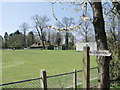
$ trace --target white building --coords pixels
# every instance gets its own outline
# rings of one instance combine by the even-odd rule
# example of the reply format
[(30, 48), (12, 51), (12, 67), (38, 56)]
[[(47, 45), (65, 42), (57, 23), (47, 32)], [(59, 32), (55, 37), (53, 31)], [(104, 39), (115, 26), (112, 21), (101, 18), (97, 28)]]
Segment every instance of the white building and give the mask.
[(90, 50), (97, 50), (97, 46), (96, 42), (87, 42), (83, 43), (85, 42), (80, 43), (82, 42), (78, 42), (74, 45), (76, 45), (76, 51), (83, 51), (83, 47), (87, 45), (90, 47)]

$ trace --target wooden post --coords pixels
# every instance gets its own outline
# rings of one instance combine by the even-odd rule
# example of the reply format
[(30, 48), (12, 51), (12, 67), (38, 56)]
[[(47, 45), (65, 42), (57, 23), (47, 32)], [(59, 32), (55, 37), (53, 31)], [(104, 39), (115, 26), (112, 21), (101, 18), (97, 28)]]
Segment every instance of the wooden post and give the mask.
[(47, 77), (46, 70), (41, 70), (40, 73), (42, 79), (41, 80), (41, 85), (43, 89), (43, 90), (47, 90), (47, 80), (46, 75)]
[(73, 89), (76, 90), (77, 90), (77, 73), (75, 69), (72, 71), (76, 72), (73, 74), (73, 85), (74, 85)]
[(89, 90), (90, 84), (90, 57), (89, 53), (90, 47), (88, 46), (86, 46), (82, 49), (84, 49), (83, 52), (83, 88), (87, 89), (88, 90)]

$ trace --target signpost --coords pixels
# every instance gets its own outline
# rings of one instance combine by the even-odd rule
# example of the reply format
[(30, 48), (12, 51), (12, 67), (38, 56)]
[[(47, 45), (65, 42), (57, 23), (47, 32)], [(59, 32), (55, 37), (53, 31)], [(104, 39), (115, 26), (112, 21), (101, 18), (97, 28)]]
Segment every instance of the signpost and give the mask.
[(89, 53), (90, 47), (88, 46), (86, 46), (82, 49), (84, 50), (83, 53), (83, 88), (89, 90), (90, 86), (89, 88), (90, 84), (90, 57)]
[(107, 50), (100, 50), (96, 51), (98, 50), (90, 51), (90, 47), (89, 46), (85, 46), (83, 49), (83, 88), (86, 88), (84, 89), (89, 90), (90, 86), (90, 55), (101, 56), (111, 56), (112, 54)]

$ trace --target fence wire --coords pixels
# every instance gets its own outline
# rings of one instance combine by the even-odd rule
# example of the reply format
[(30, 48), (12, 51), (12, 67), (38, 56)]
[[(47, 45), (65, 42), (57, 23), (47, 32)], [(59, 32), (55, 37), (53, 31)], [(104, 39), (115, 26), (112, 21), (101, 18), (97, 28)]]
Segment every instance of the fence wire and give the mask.
[(98, 70), (96, 69), (92, 69), (94, 70), (90, 70), (90, 87), (93, 88), (97, 88), (98, 84)]
[[(83, 73), (82, 71), (84, 70), (80, 70), (78, 71), (74, 72), (76, 71), (74, 71), (62, 74), (55, 75), (49, 76), (47, 76), (47, 87), (50, 88), (72, 88), (74, 87), (73, 76), (73, 74), (74, 76), (76, 72), (77, 74), (77, 88), (82, 88), (83, 86)], [(32, 79), (20, 81), (8, 83), (2, 84), (0, 84), (0, 89), (1, 87), (4, 88), (42, 88), (41, 83), (41, 78), (34, 78), (36, 79)], [(98, 81), (98, 77), (96, 76), (98, 76), (98, 72), (97, 67), (93, 67), (95, 68), (91, 68), (90, 73), (90, 87), (93, 88), (97, 88)], [(117, 83), (119, 83), (120, 85), (120, 80), (119, 79)], [(111, 82), (115, 82), (113, 81), (115, 80), (111, 81)]]
[[(96, 86), (96, 85), (98, 82), (97, 74), (98, 76), (97, 70), (97, 66), (95, 69), (94, 67), (91, 71), (90, 69), (90, 86), (91, 88)], [(78, 72), (77, 75), (77, 82), (78, 88), (82, 88), (83, 86), (83, 72)]]
[[(47, 79), (48, 88), (73, 88), (74, 86), (73, 78), (75, 73), (76, 72), (71, 72), (69, 73), (63, 74), (60, 76), (52, 77)], [(95, 70), (90, 70), (91, 75), (90, 76), (90, 87), (94, 87), (94, 85), (96, 85), (98, 80), (97, 75), (97, 69), (96, 68), (92, 68)], [(83, 82), (83, 73), (81, 69), (80, 71), (76, 71), (77, 73), (77, 88), (82, 88)]]
[(71, 85), (73, 85), (73, 74), (66, 74), (68, 75), (64, 75), (50, 78), (47, 79), (48, 84), (48, 88), (65, 88)]

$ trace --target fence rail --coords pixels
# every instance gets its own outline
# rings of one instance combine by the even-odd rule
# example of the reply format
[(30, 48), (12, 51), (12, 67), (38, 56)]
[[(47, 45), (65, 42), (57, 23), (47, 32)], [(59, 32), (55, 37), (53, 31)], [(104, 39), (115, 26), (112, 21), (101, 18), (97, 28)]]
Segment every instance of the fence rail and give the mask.
[(41, 78), (33, 78), (35, 79), (30, 79), (18, 81), (8, 83), (0, 84), (0, 86), (3, 86), (12, 84), (25, 82), (36, 80), (43, 79)]
[[(71, 74), (78, 72), (82, 72), (84, 70), (77, 70), (79, 71), (74, 71), (66, 73), (55, 75), (47, 76), (47, 78), (49, 78), (59, 76)], [(94, 68), (90, 68), (90, 70), (99, 68), (97, 67), (92, 67)]]

